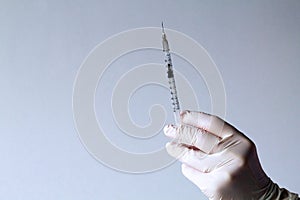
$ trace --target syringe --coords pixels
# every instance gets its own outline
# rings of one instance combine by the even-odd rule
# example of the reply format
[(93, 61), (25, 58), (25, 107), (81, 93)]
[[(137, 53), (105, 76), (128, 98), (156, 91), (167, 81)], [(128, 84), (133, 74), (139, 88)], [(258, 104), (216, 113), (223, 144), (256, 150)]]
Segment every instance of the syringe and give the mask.
[(180, 122), (180, 108), (179, 103), (176, 86), (175, 83), (175, 79), (174, 75), (173, 68), (170, 51), (168, 42), (166, 36), (163, 24), (162, 22), (162, 40), (163, 52), (165, 52), (165, 64), (167, 68), (167, 76), (169, 84), (170, 91), (171, 93), (171, 97), (174, 115), (175, 120), (176, 124), (179, 124)]

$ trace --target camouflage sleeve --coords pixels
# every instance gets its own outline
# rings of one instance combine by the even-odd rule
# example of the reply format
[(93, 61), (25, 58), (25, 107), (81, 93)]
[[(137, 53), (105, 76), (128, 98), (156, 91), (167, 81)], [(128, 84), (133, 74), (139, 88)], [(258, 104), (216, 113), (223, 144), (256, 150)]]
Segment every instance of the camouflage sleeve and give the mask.
[(280, 188), (277, 184), (271, 183), (269, 189), (262, 198), (259, 199), (262, 200), (300, 200), (300, 199), (298, 195), (299, 194), (293, 193), (289, 191), (284, 188)]

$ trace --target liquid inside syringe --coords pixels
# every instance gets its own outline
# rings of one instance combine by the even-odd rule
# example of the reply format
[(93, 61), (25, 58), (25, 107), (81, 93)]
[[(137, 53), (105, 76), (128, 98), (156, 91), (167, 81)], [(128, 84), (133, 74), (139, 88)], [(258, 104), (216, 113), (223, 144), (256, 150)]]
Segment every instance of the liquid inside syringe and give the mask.
[(162, 25), (162, 40), (163, 52), (165, 52), (165, 63), (167, 70), (167, 77), (168, 79), (171, 96), (172, 105), (175, 119), (176, 124), (179, 124), (180, 122), (180, 108), (177, 91), (175, 82), (174, 71), (172, 63), (170, 51), (169, 46), (164, 29), (163, 22)]

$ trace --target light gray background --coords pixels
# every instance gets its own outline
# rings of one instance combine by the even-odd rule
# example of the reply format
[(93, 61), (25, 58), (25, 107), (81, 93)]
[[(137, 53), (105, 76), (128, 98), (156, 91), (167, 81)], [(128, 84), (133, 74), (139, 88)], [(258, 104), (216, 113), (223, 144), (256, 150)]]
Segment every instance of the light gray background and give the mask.
[[(299, 177), (299, 151), (300, 127), (299, 109), (300, 93), (299, 89), (300, 57), (300, 1), (225, 1), (131, 1), (2, 1), (0, 5), (0, 129), (1, 136), (0, 143), (0, 196), (5, 199), (121, 199), (206, 199), (199, 190), (181, 175), (179, 163), (154, 173), (135, 175), (117, 172), (102, 165), (89, 155), (78, 138), (72, 117), (72, 87), (78, 69), (83, 60), (94, 47), (109, 36), (128, 29), (149, 26), (159, 26), (162, 19), (168, 28), (180, 31), (192, 37), (206, 48), (219, 68), (224, 81), (227, 95), (227, 114), (226, 119), (248, 135), (257, 145), (260, 158), (265, 171), (275, 182), (296, 192), (300, 192)], [(144, 106), (137, 103), (143, 113), (133, 106), (133, 118), (142, 120), (145, 115)], [(133, 138), (128, 138), (123, 146), (133, 151), (139, 151), (128, 146)], [(166, 140), (161, 134), (155, 140), (163, 145)], [(137, 94), (137, 101), (143, 101), (144, 96)], [(149, 149), (162, 146), (155, 142)], [(123, 140), (113, 141), (120, 146)], [(161, 89), (157, 89), (157, 94), (161, 95)], [(204, 106), (204, 110), (209, 110), (208, 106)]]

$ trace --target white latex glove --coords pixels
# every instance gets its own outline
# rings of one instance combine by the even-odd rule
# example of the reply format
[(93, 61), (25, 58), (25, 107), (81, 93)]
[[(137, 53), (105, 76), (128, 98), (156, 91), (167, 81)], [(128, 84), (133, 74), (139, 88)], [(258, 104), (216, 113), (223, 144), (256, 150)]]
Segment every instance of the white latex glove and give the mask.
[(271, 200), (294, 199), (298, 199), (297, 195), (280, 188), (274, 183), (270, 179), (264, 172), (260, 164), (257, 154), (255, 144), (247, 137), (232, 126), (221, 119), (215, 116), (199, 112), (185, 111), (181, 113), (181, 124), (178, 128), (173, 125), (169, 125), (164, 128), (165, 134), (174, 140), (171, 142), (167, 143), (166, 147), (169, 154), (174, 157), (179, 159), (182, 163), (182, 173), (191, 181), (198, 186), (201, 190), (209, 199), (218, 200), (249, 200), (266, 199)]

